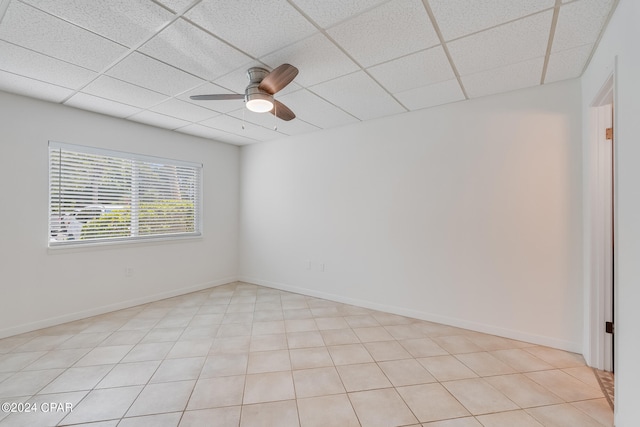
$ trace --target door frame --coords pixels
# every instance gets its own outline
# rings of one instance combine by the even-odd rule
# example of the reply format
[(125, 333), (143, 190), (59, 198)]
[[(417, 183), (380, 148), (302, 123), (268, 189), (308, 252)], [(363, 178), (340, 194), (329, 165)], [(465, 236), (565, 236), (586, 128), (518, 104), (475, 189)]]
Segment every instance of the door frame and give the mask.
[(605, 129), (611, 124), (614, 129), (614, 142), (615, 136), (617, 109), (616, 102), (616, 65), (614, 61), (613, 70), (588, 108), (589, 123), (584, 162), (586, 180), (584, 229), (585, 243), (584, 264), (585, 282), (585, 357), (588, 364), (596, 369), (612, 371), (615, 364), (615, 341), (612, 336), (605, 333), (605, 321), (616, 322), (614, 308), (617, 293), (614, 291), (616, 282), (617, 246), (616, 226), (617, 220), (617, 183), (615, 166), (617, 157), (617, 148), (615, 142), (611, 150), (605, 143)]

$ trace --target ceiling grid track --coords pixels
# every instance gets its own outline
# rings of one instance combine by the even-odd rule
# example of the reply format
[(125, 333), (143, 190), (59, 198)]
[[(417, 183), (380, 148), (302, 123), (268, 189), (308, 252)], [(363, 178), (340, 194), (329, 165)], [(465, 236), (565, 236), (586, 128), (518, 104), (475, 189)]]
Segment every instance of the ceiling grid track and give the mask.
[(561, 0), (556, 0), (555, 4), (554, 9), (550, 31), (544, 62), (543, 69), (541, 74), (540, 85), (543, 85), (545, 81), (548, 66), (553, 44), (553, 42), (557, 25), (560, 8), (562, 5)]
[(1, 23), (8, 8), (10, 1), (11, 0), (0, 0), (0, 23)]
[(434, 29), (440, 41), (442, 47), (449, 63), (457, 80), (464, 97), (466, 101), (469, 97), (461, 79), (461, 77), (454, 62), (442, 33), (431, 8), (427, 0), (422, 0), (422, 2), (431, 22)]

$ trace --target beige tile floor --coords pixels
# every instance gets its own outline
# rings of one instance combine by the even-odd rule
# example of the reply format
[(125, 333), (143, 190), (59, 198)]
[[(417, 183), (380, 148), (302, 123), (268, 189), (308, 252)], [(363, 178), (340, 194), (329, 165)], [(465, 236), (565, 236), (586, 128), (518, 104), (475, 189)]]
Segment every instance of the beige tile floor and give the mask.
[[(591, 369), (585, 366), (582, 356), (545, 347), (244, 283), (235, 283), (0, 340), (0, 402), (27, 404), (31, 412), (0, 412), (0, 426), (37, 426), (78, 425), (99, 427), (292, 426), (311, 427), (390, 426), (457, 427), (612, 427), (612, 412)], [(72, 404), (72, 412), (51, 404)]]

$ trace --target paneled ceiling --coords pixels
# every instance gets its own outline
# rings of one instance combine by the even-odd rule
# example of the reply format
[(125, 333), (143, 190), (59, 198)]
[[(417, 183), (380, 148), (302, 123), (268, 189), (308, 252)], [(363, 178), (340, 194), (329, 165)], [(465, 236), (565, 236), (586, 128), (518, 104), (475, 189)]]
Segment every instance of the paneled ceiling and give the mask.
[[(265, 141), (479, 97), (581, 76), (618, 0), (90, 0), (0, 0), (0, 90), (11, 92), (189, 134), (240, 145)], [(268, 113), (259, 114), (246, 110), (242, 101), (192, 101), (189, 95), (215, 93), (243, 93), (247, 85), (246, 68), (256, 65), (272, 69), (283, 63), (293, 64), (301, 71), (294, 81), (275, 97), (296, 112), (297, 118), (287, 123)]]

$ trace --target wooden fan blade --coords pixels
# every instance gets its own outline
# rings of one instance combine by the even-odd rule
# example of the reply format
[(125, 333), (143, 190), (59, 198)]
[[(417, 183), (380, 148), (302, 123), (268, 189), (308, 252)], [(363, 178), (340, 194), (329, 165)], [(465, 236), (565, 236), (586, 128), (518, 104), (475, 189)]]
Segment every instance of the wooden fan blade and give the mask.
[(290, 64), (282, 64), (264, 77), (259, 86), (259, 89), (267, 92), (270, 94), (274, 94), (281, 90), (291, 82), (298, 74), (298, 69)]
[(231, 100), (244, 99), (244, 94), (207, 94), (205, 95), (196, 95), (190, 96), (190, 99), (195, 100)]
[(282, 103), (274, 99), (274, 108), (271, 109), (270, 112), (277, 117), (285, 121), (290, 121), (296, 117), (292, 110)]

